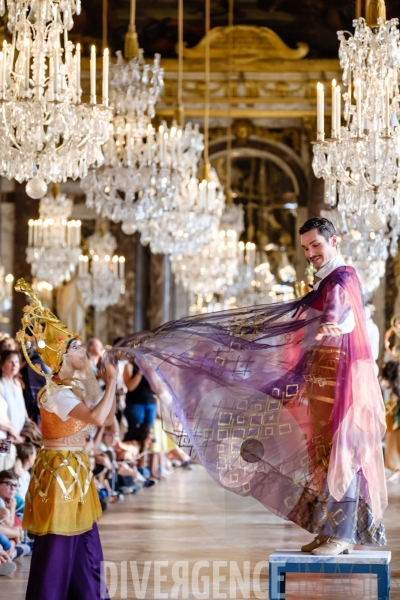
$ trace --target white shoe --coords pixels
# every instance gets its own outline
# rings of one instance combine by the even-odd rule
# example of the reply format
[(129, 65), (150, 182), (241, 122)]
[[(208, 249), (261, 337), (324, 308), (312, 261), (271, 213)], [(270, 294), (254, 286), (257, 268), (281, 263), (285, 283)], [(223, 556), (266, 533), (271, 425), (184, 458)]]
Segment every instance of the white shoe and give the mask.
[(6, 562), (0, 564), (0, 576), (6, 576), (11, 574), (15, 572), (17, 567), (16, 566), (14, 562)]
[(325, 556), (333, 556), (341, 554), (352, 554), (354, 547), (354, 545), (343, 539), (332, 536), (329, 536), (327, 540), (318, 547), (312, 550), (312, 555)]

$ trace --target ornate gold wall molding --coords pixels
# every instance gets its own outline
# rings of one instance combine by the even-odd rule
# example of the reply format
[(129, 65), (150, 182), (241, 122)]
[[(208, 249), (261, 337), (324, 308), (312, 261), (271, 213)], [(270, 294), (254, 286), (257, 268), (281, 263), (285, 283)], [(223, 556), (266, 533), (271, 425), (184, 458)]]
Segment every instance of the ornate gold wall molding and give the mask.
[(301, 42), (297, 44), (297, 49), (290, 49), (278, 35), (269, 28), (243, 25), (238, 25), (230, 27), (217, 27), (212, 29), (207, 37), (203, 38), (198, 45), (189, 49), (184, 43), (183, 54), (185, 58), (204, 60), (206, 45), (209, 41), (211, 59), (226, 59), (230, 55), (231, 70), (239, 70), (252, 63), (273, 59), (300, 60), (308, 54), (309, 48), (307, 44)]
[[(239, 145), (246, 146), (250, 137), (257, 137), (266, 140), (282, 143), (293, 149), (295, 152), (300, 153), (301, 147), (301, 132), (300, 128), (291, 127), (285, 128), (273, 129), (256, 125), (247, 119), (238, 119), (233, 122), (232, 127), (232, 135), (237, 141)], [(210, 129), (210, 142), (227, 137), (228, 133), (228, 129), (223, 127), (219, 127)]]

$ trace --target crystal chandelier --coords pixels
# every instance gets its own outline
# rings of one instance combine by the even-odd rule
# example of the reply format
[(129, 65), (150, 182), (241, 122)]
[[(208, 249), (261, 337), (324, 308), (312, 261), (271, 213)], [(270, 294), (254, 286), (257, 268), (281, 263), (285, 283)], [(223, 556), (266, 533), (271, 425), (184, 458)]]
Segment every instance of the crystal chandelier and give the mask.
[(77, 286), (80, 292), (82, 305), (85, 307), (92, 306), (100, 311), (104, 311), (107, 307), (118, 303), (121, 294), (125, 293), (125, 258), (114, 254), (117, 245), (115, 237), (108, 232), (104, 236), (97, 232), (88, 238), (88, 243), (89, 255), (80, 255), (79, 260), (77, 282)]
[(226, 206), (218, 228), (213, 234), (210, 244), (203, 246), (200, 253), (187, 255), (180, 254), (171, 256), (171, 269), (175, 276), (176, 282), (182, 284), (186, 291), (206, 296), (214, 294), (220, 295), (228, 285), (232, 285), (238, 269), (238, 239), (244, 228), (243, 207), (231, 204)]
[[(191, 142), (192, 153), (188, 155), (186, 161), (178, 161), (178, 167), (182, 166), (180, 177), (169, 197), (143, 199), (138, 207), (138, 226), (143, 243), (149, 243), (153, 252), (168, 254), (194, 254), (202, 251), (203, 246), (209, 243), (215, 233), (224, 208), (225, 196), (216, 171), (211, 168), (208, 156), (209, 118), (210, 102), (210, 49), (209, 45), (210, 13), (210, 4), (206, 0), (205, 33), (206, 46), (205, 57), (205, 106), (204, 129), (204, 143), (195, 125), (194, 129), (190, 123), (184, 128), (196, 133)], [(178, 0), (178, 88), (176, 117), (181, 129), (184, 122), (184, 109), (182, 101), (183, 61), (183, 0)], [(204, 161), (200, 182), (197, 176), (198, 164), (204, 147)]]
[[(20, 182), (27, 181), (27, 194), (32, 198), (42, 198), (47, 190), (47, 183), (64, 181), (68, 178), (77, 179), (85, 176), (90, 165), (100, 166), (102, 160), (101, 146), (108, 138), (111, 112), (108, 106), (108, 49), (104, 50), (103, 71), (102, 104), (96, 104), (96, 50), (92, 47), (90, 63), (90, 104), (82, 102), (81, 85), (81, 45), (74, 46), (68, 39), (68, 32), (73, 26), (73, 14), (80, 14), (80, 0), (7, 0), (8, 18), (8, 27), (12, 34), (12, 44), (4, 42), (0, 57), (0, 97), (2, 101), (2, 110), (0, 116), (0, 175)], [(4, 0), (0, 5), (0, 14), (4, 15), (5, 5)]]
[(358, 275), (364, 294), (370, 296), (379, 287), (380, 279), (384, 276), (390, 240), (394, 240), (395, 255), (397, 251), (398, 227), (393, 221), (391, 230), (387, 227), (386, 220), (380, 212), (376, 211), (366, 216), (360, 216), (355, 214), (347, 216), (337, 210), (321, 211), (321, 215), (333, 222), (340, 237), (339, 249), (346, 263), (354, 267)]
[(212, 293), (205, 293), (192, 294), (194, 298), (190, 306), (190, 314), (211, 313), (229, 309), (270, 303), (275, 301), (277, 296), (274, 286), (275, 277), (271, 272), (266, 251), (257, 251), (256, 245), (250, 242), (245, 243), (241, 241), (238, 244), (238, 254), (237, 269), (232, 282), (223, 289), (220, 294)]
[(254, 243), (248, 242), (239, 242), (238, 263), (238, 269), (232, 285), (228, 286), (224, 292), (224, 297), (231, 306), (239, 308), (248, 306), (271, 303), (272, 299), (271, 291), (273, 283), (275, 279), (270, 270), (270, 265), (265, 251), (258, 252)]
[(64, 281), (68, 281), (74, 273), (81, 253), (81, 222), (77, 220), (68, 220), (72, 212), (73, 206), (73, 201), (67, 198), (65, 194), (57, 193), (55, 197), (46, 196), (40, 200), (39, 209), (39, 219), (29, 221), (29, 230), (28, 247), (26, 251), (27, 261), (31, 266), (32, 275), (37, 279), (45, 281), (54, 287), (60, 286)]
[[(204, 245), (208, 244), (213, 237), (224, 208), (225, 198), (222, 187), (214, 169), (210, 170), (206, 180), (199, 183), (196, 177), (197, 163), (201, 153), (196, 151), (194, 156), (188, 158), (189, 165), (182, 174), (173, 194), (167, 194), (159, 200), (156, 196), (144, 195), (138, 206), (137, 215), (138, 228), (141, 233), (142, 244), (150, 243), (153, 252), (173, 255), (178, 254), (195, 254), (201, 251)], [(185, 130), (190, 126), (186, 125)]]
[[(88, 208), (95, 208), (97, 213), (115, 222), (123, 222), (124, 233), (134, 233), (136, 229), (136, 204), (143, 191), (151, 187), (156, 190), (169, 185), (171, 178), (170, 172), (163, 160), (163, 151), (167, 143), (163, 137), (169, 134), (161, 129), (159, 137), (150, 123), (155, 114), (154, 107), (163, 87), (163, 70), (160, 66), (160, 55), (156, 54), (152, 66), (146, 65), (141, 48), (138, 55), (125, 62), (121, 52), (117, 52), (117, 63), (110, 66), (110, 103), (114, 114), (109, 128), (110, 137), (103, 147), (104, 163), (99, 169), (92, 169), (82, 181), (81, 186), (86, 195)], [(162, 144), (158, 141), (162, 135)]]
[[(333, 207), (338, 206), (339, 210), (346, 213), (366, 214), (377, 209), (385, 215), (400, 214), (400, 129), (397, 117), (400, 96), (398, 74), (400, 66), (400, 35), (397, 18), (387, 21), (384, 3), (367, 1), (367, 21), (361, 18), (354, 21), (355, 31), (353, 36), (345, 32), (337, 32), (340, 41), (339, 58), (343, 73), (344, 94), (334, 80), (332, 84), (332, 123), (330, 139), (324, 139), (324, 90), (322, 84), (317, 85), (317, 141), (314, 145), (313, 167), (315, 175), (325, 180), (325, 201)], [(342, 118), (341, 107), (342, 97), (344, 101), (344, 124)]]

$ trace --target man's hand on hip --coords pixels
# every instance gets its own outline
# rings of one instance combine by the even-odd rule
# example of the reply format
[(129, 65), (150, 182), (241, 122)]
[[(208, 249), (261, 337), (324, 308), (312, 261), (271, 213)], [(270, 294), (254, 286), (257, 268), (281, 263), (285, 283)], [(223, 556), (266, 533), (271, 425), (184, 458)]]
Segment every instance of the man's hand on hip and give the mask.
[(325, 336), (331, 336), (336, 337), (340, 335), (343, 333), (340, 327), (337, 323), (324, 323), (319, 326), (318, 333), (315, 339), (318, 341), (322, 339)]

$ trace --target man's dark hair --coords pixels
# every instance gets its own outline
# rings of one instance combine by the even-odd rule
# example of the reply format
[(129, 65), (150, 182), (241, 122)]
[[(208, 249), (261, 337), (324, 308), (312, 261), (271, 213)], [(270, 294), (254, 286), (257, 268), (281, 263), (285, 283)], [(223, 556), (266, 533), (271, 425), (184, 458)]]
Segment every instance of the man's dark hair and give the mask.
[(0, 483), (4, 483), (5, 481), (10, 479), (12, 480), (19, 481), (19, 477), (18, 476), (14, 471), (10, 470), (4, 470), (0, 472)]
[(317, 229), (319, 234), (323, 236), (327, 241), (334, 235), (336, 235), (336, 230), (332, 222), (325, 218), (319, 217), (317, 218), (312, 218), (306, 221), (303, 225), (299, 230), (299, 234), (302, 235), (314, 229)]

